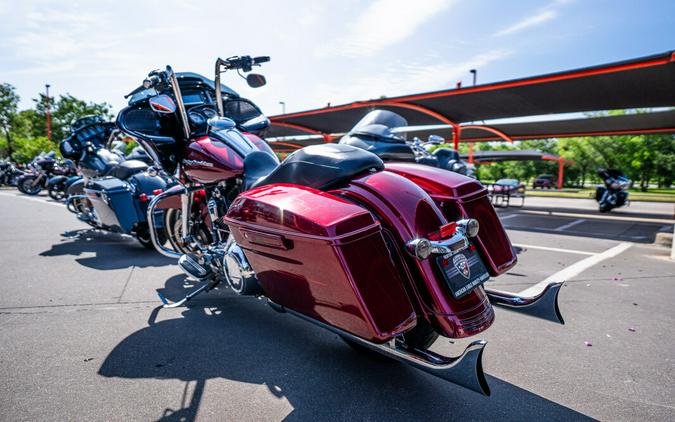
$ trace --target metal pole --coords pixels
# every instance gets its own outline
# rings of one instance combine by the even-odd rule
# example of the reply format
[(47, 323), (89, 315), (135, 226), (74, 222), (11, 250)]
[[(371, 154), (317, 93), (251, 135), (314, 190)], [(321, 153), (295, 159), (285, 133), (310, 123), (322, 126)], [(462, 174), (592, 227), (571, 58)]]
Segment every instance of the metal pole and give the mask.
[(563, 158), (561, 158), (557, 161), (559, 162), (558, 177), (558, 190), (561, 190), (563, 185), (563, 177), (564, 165)]
[(477, 70), (475, 69), (471, 69), (470, 72), (473, 76), (473, 86), (476, 86), (477, 80)]
[(50, 86), (51, 85), (47, 84), (45, 85), (46, 89), (46, 103), (45, 108), (46, 114), (46, 118), (47, 136), (49, 141), (51, 142), (52, 138), (51, 125), (50, 106), (49, 91)]
[(282, 114), (286, 114), (286, 103), (283, 101), (279, 101), (280, 106), (281, 104), (282, 110)]

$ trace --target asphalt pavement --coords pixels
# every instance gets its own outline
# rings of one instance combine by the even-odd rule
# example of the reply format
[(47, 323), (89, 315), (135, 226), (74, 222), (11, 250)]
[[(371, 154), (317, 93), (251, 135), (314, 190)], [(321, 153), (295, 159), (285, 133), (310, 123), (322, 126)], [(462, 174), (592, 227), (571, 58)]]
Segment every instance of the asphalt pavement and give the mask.
[[(525, 207), (499, 210), (520, 258), (518, 266), (491, 282), (492, 287), (516, 292), (537, 287), (546, 279), (566, 278), (560, 296), (560, 306), (567, 324), (562, 326), (497, 308), (495, 324), (480, 337), (488, 340), (483, 363), (493, 395), (487, 398), (398, 363), (373, 359), (355, 352), (332, 334), (285, 314), (277, 314), (260, 300), (235, 296), (222, 290), (203, 295), (186, 308), (160, 309), (156, 289), (175, 300), (191, 287), (173, 261), (143, 248), (135, 240), (114, 234), (90, 233), (61, 204), (4, 190), (0, 192), (0, 403), (0, 421), (81, 420), (93, 421), (202, 420), (260, 421), (297, 420), (602, 420), (675, 420), (675, 262), (669, 259), (669, 249), (651, 244), (656, 231), (672, 229), (672, 205), (635, 203), (620, 212), (602, 215), (578, 200), (538, 203), (539, 198), (527, 198)], [(441, 338), (431, 348), (446, 355), (458, 354), (469, 339), (453, 343)]]

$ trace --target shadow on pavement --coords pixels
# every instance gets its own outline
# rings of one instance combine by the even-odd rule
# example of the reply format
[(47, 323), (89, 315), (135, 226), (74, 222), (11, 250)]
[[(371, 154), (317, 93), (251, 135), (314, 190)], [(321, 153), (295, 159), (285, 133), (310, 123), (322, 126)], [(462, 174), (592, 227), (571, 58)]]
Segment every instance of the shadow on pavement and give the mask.
[(74, 260), (80, 264), (87, 267), (100, 270), (109, 270), (127, 268), (132, 266), (141, 267), (155, 267), (176, 264), (176, 260), (165, 257), (154, 250), (149, 250), (143, 247), (137, 240), (130, 237), (104, 231), (84, 230), (63, 233), (60, 243), (52, 245), (50, 249), (39, 254), (47, 257), (69, 255), (77, 256), (94, 253), (93, 257), (88, 256)]
[[(378, 360), (359, 354), (340, 341), (338, 337), (289, 316), (276, 313), (257, 299), (228, 295), (215, 299), (208, 295), (184, 310), (181, 318), (156, 321), (161, 308), (151, 311), (149, 326), (130, 335), (119, 343), (106, 358), (99, 370), (100, 376), (130, 379), (177, 379), (185, 382), (185, 389), (180, 397), (168, 397), (166, 408), (156, 416), (164, 421), (193, 420), (199, 411), (207, 380), (219, 378), (266, 386), (270, 394), (278, 398), (285, 398), (294, 409), (285, 420), (528, 420), (534, 417), (540, 420), (592, 420), (582, 414), (494, 377), (488, 377), (492, 392), (492, 397), (485, 397), (425, 374), (399, 363)], [(245, 401), (239, 404), (243, 408), (252, 403)], [(179, 283), (178, 278), (172, 278), (170, 283)], [(223, 419), (230, 419), (232, 415), (223, 415)]]

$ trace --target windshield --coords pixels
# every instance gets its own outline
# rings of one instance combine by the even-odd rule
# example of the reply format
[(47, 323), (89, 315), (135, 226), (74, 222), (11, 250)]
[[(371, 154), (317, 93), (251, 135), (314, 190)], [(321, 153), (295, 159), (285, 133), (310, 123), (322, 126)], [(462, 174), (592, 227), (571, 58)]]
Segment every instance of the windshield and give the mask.
[(403, 117), (393, 112), (386, 110), (374, 110), (369, 113), (360, 120), (351, 130), (349, 134), (358, 135), (362, 135), (374, 137), (384, 141), (395, 142), (405, 141), (406, 137), (406, 133), (394, 134), (391, 129), (408, 126), (407, 120)]

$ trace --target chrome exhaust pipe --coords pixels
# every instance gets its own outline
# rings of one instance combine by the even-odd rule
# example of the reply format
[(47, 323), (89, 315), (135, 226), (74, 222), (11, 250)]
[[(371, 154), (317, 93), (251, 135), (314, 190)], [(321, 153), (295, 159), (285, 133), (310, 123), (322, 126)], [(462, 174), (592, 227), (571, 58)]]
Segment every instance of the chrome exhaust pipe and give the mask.
[(278, 312), (285, 312), (335, 333), (379, 353), (407, 364), (427, 373), (489, 397), (490, 391), (482, 366), (482, 353), (487, 342), (483, 340), (474, 341), (466, 348), (462, 354), (456, 357), (447, 357), (428, 350), (413, 349), (405, 346), (401, 341), (395, 339), (383, 344), (377, 344), (366, 340), (347, 332), (319, 321), (268, 300), (268, 305)]
[(490, 289), (485, 289), (490, 302), (495, 305), (504, 307), (516, 312), (518, 312), (564, 325), (564, 320), (560, 311), (558, 303), (558, 295), (564, 282), (555, 282), (547, 285), (542, 292), (535, 296), (529, 297), (520, 296), (516, 294)]
[(75, 204), (75, 201), (82, 200), (88, 200), (87, 196), (85, 195), (69, 195), (71, 196), (67, 197), (65, 202), (67, 210), (74, 214), (78, 214), (81, 212), (76, 208)]
[(168, 248), (163, 245), (160, 245), (158, 241), (158, 237), (156, 229), (155, 208), (158, 202), (170, 196), (183, 194), (187, 191), (185, 187), (179, 187), (181, 188), (169, 189), (155, 196), (148, 205), (147, 216), (149, 230), (152, 242), (157, 251), (163, 255), (170, 258), (180, 258), (183, 254)]

